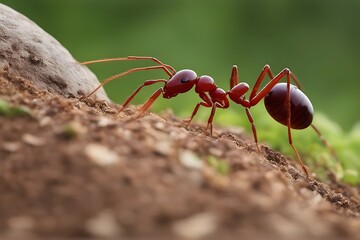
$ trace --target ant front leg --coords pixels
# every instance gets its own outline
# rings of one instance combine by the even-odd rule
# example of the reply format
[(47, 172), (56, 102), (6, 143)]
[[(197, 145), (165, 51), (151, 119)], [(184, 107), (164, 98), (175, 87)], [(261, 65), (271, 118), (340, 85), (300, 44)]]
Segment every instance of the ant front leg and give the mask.
[(129, 57), (124, 57), (110, 58), (94, 60), (83, 62), (80, 64), (87, 65), (88, 65), (96, 63), (100, 63), (116, 61), (122, 61), (141, 60), (151, 60), (160, 65), (164, 66), (166, 69), (163, 70), (170, 76), (176, 73), (176, 70), (171, 66), (167, 64), (162, 63), (161, 61), (154, 57), (144, 56), (127, 56)]
[(140, 114), (136, 117), (138, 118), (142, 116), (151, 106), (156, 99), (164, 92), (163, 88), (160, 88), (156, 91), (155, 91), (143, 105), (140, 110)]
[[(109, 82), (118, 78), (122, 77), (131, 73), (142, 71), (152, 70), (157, 69), (162, 69), (164, 72), (168, 73), (166, 66), (160, 65), (158, 66), (153, 66), (145, 67), (133, 68), (124, 72), (117, 74), (106, 79), (96, 88), (89, 94), (85, 97), (87, 98), (94, 94), (96, 91)], [(172, 76), (169, 72), (169, 76), (171, 77)]]
[[(164, 79), (159, 79), (157, 80), (148, 80), (146, 81), (140, 86), (126, 99), (121, 108), (120, 108), (118, 112), (121, 112), (132, 100), (140, 91), (144, 86), (147, 86), (160, 82), (166, 83), (167, 81)], [(146, 111), (146, 110), (147, 109), (143, 110)]]

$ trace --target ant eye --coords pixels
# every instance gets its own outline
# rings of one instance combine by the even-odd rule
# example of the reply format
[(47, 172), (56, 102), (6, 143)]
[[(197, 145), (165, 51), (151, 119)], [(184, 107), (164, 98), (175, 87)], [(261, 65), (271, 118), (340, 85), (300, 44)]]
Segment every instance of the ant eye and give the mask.
[(185, 77), (181, 79), (181, 83), (185, 83), (189, 81), (189, 79)]

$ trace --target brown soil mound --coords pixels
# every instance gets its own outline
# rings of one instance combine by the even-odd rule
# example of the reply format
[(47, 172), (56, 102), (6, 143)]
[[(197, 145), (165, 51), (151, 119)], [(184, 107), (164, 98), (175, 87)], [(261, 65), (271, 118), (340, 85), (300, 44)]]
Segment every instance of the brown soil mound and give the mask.
[[(194, 124), (186, 128), (184, 124), (169, 112), (160, 116), (151, 113), (139, 119), (134, 119), (135, 110), (130, 109), (119, 115), (116, 106), (91, 99), (81, 100), (74, 98), (67, 98), (35, 88), (24, 79), (10, 76), (5, 72), (0, 75), (0, 98), (15, 106), (20, 105), (29, 108), (33, 116), (11, 117), (0, 116), (0, 239), (7, 239), (178, 239), (360, 239), (360, 203), (359, 189), (346, 186), (333, 179), (326, 184), (312, 178), (306, 178), (294, 161), (262, 145), (258, 154), (251, 138), (240, 129), (221, 129), (215, 126), (214, 137), (210, 137), (204, 130), (204, 126)], [(216, 163), (225, 161), (229, 167), (227, 174), (222, 174), (208, 163), (209, 159)]]

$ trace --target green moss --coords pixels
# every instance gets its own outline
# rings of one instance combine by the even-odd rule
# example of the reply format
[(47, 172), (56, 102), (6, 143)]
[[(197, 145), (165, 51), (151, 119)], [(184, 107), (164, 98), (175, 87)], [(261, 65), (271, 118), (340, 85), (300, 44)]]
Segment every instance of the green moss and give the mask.
[(74, 121), (70, 122), (68, 122), (63, 128), (63, 132), (62, 132), (64, 137), (70, 139), (76, 138), (81, 136), (85, 134), (87, 130), (86, 129), (85, 127), (78, 122)]
[(355, 185), (359, 183), (360, 181), (360, 179), (359, 172), (355, 170), (349, 169), (347, 169), (347, 171), (346, 169), (342, 178), (343, 181), (352, 185)]
[(209, 156), (208, 159), (208, 164), (212, 167), (219, 173), (223, 175), (227, 175), (230, 169), (230, 168), (227, 162), (223, 160), (217, 159), (217, 158), (213, 156)]
[(7, 101), (0, 99), (0, 115), (11, 118), (18, 117), (28, 116), (32, 116), (32, 112), (27, 107), (21, 106), (11, 106)]
[[(360, 184), (360, 123), (354, 126), (351, 131), (346, 132), (336, 123), (323, 114), (316, 113), (313, 123), (317, 126), (326, 140), (334, 149), (339, 158), (336, 158), (326, 146), (322, 142), (314, 130), (310, 127), (301, 131), (297, 130), (292, 131), (293, 142), (299, 153), (310, 169), (316, 173), (319, 178), (326, 179), (328, 169), (332, 171), (336, 176), (344, 182), (353, 185)], [(273, 120), (261, 106), (251, 110), (256, 126), (259, 141), (265, 143), (286, 155), (295, 156), (293, 151), (288, 143), (287, 128)], [(223, 111), (215, 119), (218, 125), (227, 126), (231, 125), (244, 127), (249, 133), (249, 137), (252, 135), (251, 126), (247, 119), (246, 114), (242, 111), (236, 112), (229, 108), (228, 111)]]

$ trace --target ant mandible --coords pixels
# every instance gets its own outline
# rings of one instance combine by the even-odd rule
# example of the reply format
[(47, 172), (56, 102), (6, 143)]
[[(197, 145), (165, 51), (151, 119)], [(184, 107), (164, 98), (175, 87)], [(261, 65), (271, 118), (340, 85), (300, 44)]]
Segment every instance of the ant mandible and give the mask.
[[(295, 75), (287, 68), (283, 69), (280, 73), (274, 76), (269, 65), (265, 65), (258, 78), (250, 94), (249, 99), (246, 99), (246, 94), (250, 89), (248, 84), (244, 82), (239, 83), (237, 66), (233, 65), (230, 80), (230, 90), (227, 92), (217, 86), (213, 78), (209, 76), (205, 75), (198, 77), (194, 71), (187, 69), (177, 71), (171, 66), (163, 63), (154, 57), (138, 56), (130, 56), (122, 58), (112, 58), (82, 62), (85, 65), (102, 62), (119, 61), (144, 60), (149, 60), (153, 61), (158, 65), (134, 68), (110, 77), (106, 79), (95, 89), (91, 93), (86, 96), (89, 97), (105, 84), (113, 80), (131, 73), (135, 72), (158, 69), (163, 70), (169, 77), (169, 79), (161, 79), (147, 80), (134, 91), (126, 100), (119, 110), (120, 113), (141, 90), (144, 86), (148, 86), (157, 83), (164, 83), (164, 86), (155, 91), (141, 107), (139, 117), (150, 108), (154, 101), (162, 94), (164, 98), (168, 99), (189, 91), (195, 86), (195, 91), (202, 100), (195, 107), (190, 118), (187, 122), (188, 126), (197, 113), (200, 106), (211, 107), (211, 111), (206, 129), (210, 128), (210, 133), (212, 136), (212, 123), (217, 108), (229, 108), (229, 102), (228, 97), (234, 102), (241, 105), (245, 108), (246, 114), (248, 119), (251, 124), (254, 138), (258, 151), (260, 152), (255, 124), (250, 112), (250, 108), (256, 105), (263, 99), (267, 110), (271, 117), (288, 128), (288, 139), (297, 159), (306, 175), (309, 176), (308, 172), (292, 141), (291, 129), (304, 129), (311, 125), (322, 141), (332, 152), (336, 156), (333, 150), (323, 137), (320, 132), (312, 123), (314, 111), (311, 102), (301, 90), (301, 86)], [(266, 75), (270, 76), (270, 80), (259, 92), (258, 90)], [(286, 83), (279, 83), (279, 82), (286, 77)], [(290, 84), (291, 79), (295, 82), (296, 86)]]

